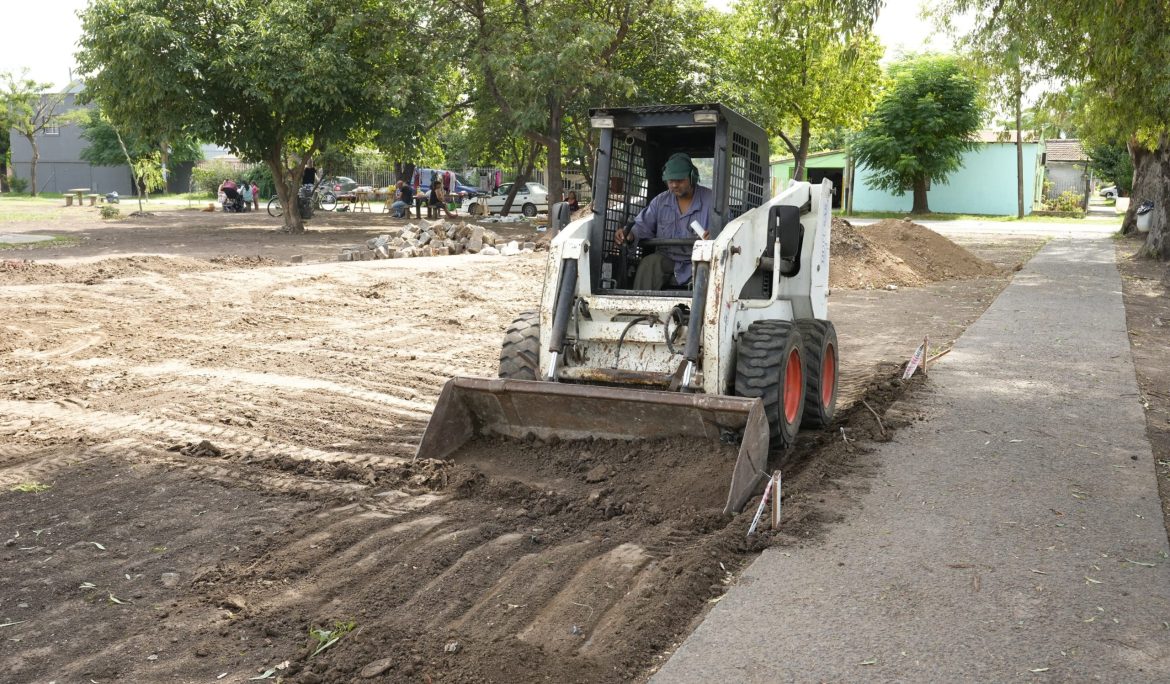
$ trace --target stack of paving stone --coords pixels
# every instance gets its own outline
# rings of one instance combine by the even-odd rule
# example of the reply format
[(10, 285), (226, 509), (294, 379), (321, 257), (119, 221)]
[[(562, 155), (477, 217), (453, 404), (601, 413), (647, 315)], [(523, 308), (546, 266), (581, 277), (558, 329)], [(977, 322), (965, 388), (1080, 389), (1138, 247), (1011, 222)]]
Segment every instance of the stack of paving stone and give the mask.
[(352, 245), (343, 247), (338, 257), (338, 261), (363, 261), (367, 260), (451, 255), (468, 253), (473, 254), (497, 255), (502, 253), (507, 256), (535, 250), (537, 244), (530, 242), (503, 242), (497, 234), (480, 226), (441, 221), (390, 228), (387, 233), (370, 239), (363, 245)]

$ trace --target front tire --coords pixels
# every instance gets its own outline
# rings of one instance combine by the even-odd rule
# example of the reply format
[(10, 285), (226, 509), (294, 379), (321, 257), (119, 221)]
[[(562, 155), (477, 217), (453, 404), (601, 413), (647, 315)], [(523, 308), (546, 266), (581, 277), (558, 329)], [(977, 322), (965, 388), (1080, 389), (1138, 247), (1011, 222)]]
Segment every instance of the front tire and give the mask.
[(805, 402), (801, 426), (814, 428), (825, 427), (831, 423), (835, 414), (839, 376), (839, 361), (836, 331), (831, 321), (812, 319), (801, 319), (796, 321), (796, 325), (801, 334), (803, 342), (805, 385)]
[(278, 196), (274, 196), (268, 201), (267, 210), (268, 214), (272, 217), (278, 217), (282, 216), (282, 206)]
[(739, 396), (760, 398), (763, 402), (773, 441), (783, 449), (794, 443), (804, 409), (804, 366), (801, 353), (802, 341), (800, 333), (795, 324), (789, 321), (756, 321), (741, 335), (737, 343), (735, 394)]
[(326, 211), (333, 211), (337, 205), (338, 200), (335, 194), (331, 192), (326, 192), (322, 194), (320, 202), (320, 208)]
[(500, 378), (527, 380), (537, 380), (539, 376), (540, 343), (539, 324), (539, 313), (535, 311), (527, 311), (520, 314), (507, 328), (501, 350), (498, 374)]
[(528, 217), (532, 217), (536, 216), (537, 212), (536, 205), (529, 203), (525, 203), (522, 207), (522, 212), (524, 216)]

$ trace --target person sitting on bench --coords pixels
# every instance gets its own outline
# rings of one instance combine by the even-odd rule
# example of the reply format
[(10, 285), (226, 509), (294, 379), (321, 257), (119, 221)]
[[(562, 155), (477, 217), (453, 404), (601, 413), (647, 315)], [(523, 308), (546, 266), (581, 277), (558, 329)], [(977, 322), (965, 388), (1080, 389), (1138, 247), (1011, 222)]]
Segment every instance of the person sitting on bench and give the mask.
[[(629, 234), (619, 228), (614, 235), (617, 245), (631, 239), (636, 245), (639, 240), (658, 238), (688, 238), (697, 237), (690, 224), (697, 221), (704, 232), (703, 238), (708, 240), (710, 212), (713, 202), (713, 194), (710, 188), (699, 185), (699, 173), (688, 154), (676, 153), (669, 158), (664, 167), (662, 177), (668, 189), (655, 197), (637, 216)], [(688, 246), (657, 247), (655, 252), (643, 256), (636, 271), (633, 290), (660, 290), (669, 287), (688, 287), (692, 277), (692, 248)]]

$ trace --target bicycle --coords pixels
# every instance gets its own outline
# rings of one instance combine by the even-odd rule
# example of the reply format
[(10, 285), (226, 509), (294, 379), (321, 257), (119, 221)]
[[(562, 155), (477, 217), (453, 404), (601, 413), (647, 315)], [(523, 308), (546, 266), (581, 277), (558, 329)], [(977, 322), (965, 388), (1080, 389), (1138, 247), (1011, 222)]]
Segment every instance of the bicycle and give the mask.
[[(314, 190), (313, 201), (314, 209), (328, 211), (333, 211), (337, 204), (337, 197), (332, 191), (319, 187)], [(273, 195), (270, 199), (267, 206), (268, 214), (272, 217), (280, 217), (282, 214), (282, 205), (278, 195)]]

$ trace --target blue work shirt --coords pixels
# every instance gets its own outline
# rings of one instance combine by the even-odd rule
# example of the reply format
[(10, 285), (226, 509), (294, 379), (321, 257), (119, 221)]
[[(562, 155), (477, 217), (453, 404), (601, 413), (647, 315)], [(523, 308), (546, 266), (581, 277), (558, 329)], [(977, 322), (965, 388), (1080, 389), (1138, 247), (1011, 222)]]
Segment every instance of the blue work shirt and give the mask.
[[(660, 193), (637, 215), (632, 231), (635, 241), (656, 238), (679, 238), (698, 237), (688, 225), (695, 220), (704, 230), (708, 229), (713, 197), (712, 191), (706, 187), (696, 184), (688, 212), (681, 215), (677, 199), (669, 190)], [(681, 246), (656, 249), (674, 262), (674, 275), (679, 286), (688, 283), (692, 276), (692, 246)]]

